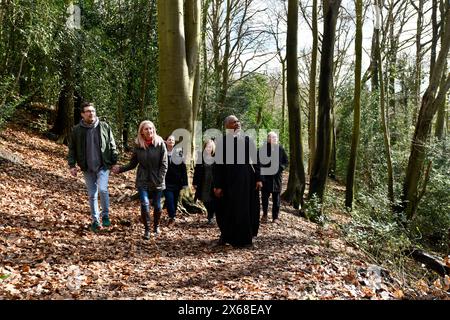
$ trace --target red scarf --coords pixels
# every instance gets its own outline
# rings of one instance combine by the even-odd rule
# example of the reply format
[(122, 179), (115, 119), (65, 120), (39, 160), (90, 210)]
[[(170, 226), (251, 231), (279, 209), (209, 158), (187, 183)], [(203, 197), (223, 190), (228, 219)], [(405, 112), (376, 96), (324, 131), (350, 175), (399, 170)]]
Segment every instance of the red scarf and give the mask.
[(145, 139), (145, 143), (146, 147), (147, 147), (153, 143), (153, 139), (151, 137), (149, 140)]

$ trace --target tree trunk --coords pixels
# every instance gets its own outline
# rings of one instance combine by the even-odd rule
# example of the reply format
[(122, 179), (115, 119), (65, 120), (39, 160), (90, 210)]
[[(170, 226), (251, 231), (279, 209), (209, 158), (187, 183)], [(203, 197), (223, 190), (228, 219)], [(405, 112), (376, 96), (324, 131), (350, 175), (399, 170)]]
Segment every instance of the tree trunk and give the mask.
[[(194, 20), (198, 25), (200, 21), (198, 13), (199, 6), (199, 0), (188, 0), (186, 3), (186, 8), (196, 9), (196, 12), (184, 12), (183, 0), (164, 1), (166, 0), (158, 0), (158, 19), (159, 47), (160, 51), (159, 60), (159, 86), (158, 90), (159, 112), (159, 120), (160, 134), (165, 138), (178, 128), (182, 128), (192, 133), (193, 113), (193, 92), (195, 76), (197, 69), (198, 46), (194, 42), (198, 43), (199, 38), (199, 34), (192, 31), (191, 28), (198, 30), (197, 26), (191, 24)], [(196, 18), (192, 20), (191, 15), (192, 13)]]
[(363, 8), (362, 0), (356, 0), (356, 25), (355, 48), (355, 76), (354, 99), (353, 122), (352, 138), (350, 155), (347, 173), (345, 206), (351, 209), (352, 207), (355, 191), (355, 176), (359, 143), (360, 129), (361, 92), (361, 81), (362, 59), (362, 6)]
[(308, 170), (308, 174), (311, 175), (312, 164), (314, 159), (314, 155), (316, 146), (316, 83), (317, 63), (318, 41), (318, 33), (317, 10), (317, 0), (313, 0), (312, 15), (312, 32), (313, 40), (311, 58), (311, 64), (309, 82), (309, 104), (308, 139), (309, 147)]
[[(58, 100), (58, 108), (54, 126), (50, 131), (58, 136), (57, 143), (68, 143), (73, 125), (74, 127), (74, 101), (75, 83), (74, 50), (73, 46), (74, 30), (66, 28), (65, 32), (67, 33), (67, 42), (62, 45), (62, 53), (60, 57), (61, 61), (61, 89)], [(67, 7), (73, 4), (73, 1), (65, 1)]]
[[(383, 132), (383, 137), (386, 156), (387, 165), (388, 183), (388, 197), (392, 205), (394, 202), (393, 179), (393, 173), (390, 142), (389, 131), (386, 120), (385, 95), (382, 65), (381, 52), (381, 48), (377, 47), (375, 51), (377, 56), (378, 66), (379, 89), (380, 93), (379, 95), (380, 109), (380, 113)], [(381, 13), (381, 6), (378, 2), (376, 6), (379, 6), (379, 11), (377, 11), (377, 15)], [(380, 25), (376, 23), (375, 28), (380, 30)], [(380, 42), (378, 38), (376, 43), (379, 45)], [(378, 32), (376, 37), (379, 37), (380, 31)], [(378, 18), (377, 21), (381, 21)]]
[(301, 134), (301, 118), (299, 100), (298, 69), (297, 46), (298, 12), (299, 4), (298, 0), (288, 0), (288, 19), (286, 51), (287, 69), (287, 96), (289, 124), (290, 150), (290, 162), (289, 177), (287, 189), (283, 195), (283, 199), (287, 200), (293, 204), (294, 208), (298, 208), (302, 209), (303, 205), (303, 196), (306, 182), (303, 161), (303, 150)]
[[(438, 107), (438, 109), (435, 130), (435, 137), (441, 141), (444, 137), (445, 119), (449, 118), (445, 116), (447, 104), (447, 97), (445, 97), (442, 102)], [(441, 21), (441, 30), (440, 34), (441, 40), (441, 47), (443, 42), (443, 31), (446, 28), (445, 23), (445, 18), (444, 20), (446, 7), (443, 0), (440, 3), (440, 13), (442, 18)], [(443, 77), (446, 77), (447, 72), (448, 63), (446, 59), (444, 68)], [(448, 125), (448, 120), (447, 123)]]
[(199, 108), (200, 88), (200, 60), (199, 58), (201, 42), (200, 34), (201, 30), (202, 15), (201, 4), (201, 0), (187, 0), (185, 3), (185, 18), (184, 22), (185, 26), (186, 50), (186, 54), (189, 76), (189, 91), (192, 95), (191, 110), (192, 108), (191, 123), (191, 149), (190, 153), (193, 154), (195, 147), (195, 121), (196, 121)]
[(423, 4), (424, 0), (418, 0), (418, 7), (413, 4), (416, 9), (417, 13), (416, 50), (415, 73), (415, 100), (413, 112), (412, 123), (414, 124), (417, 119), (417, 111), (418, 111), (421, 99), (420, 95), (421, 89), (420, 91), (420, 86), (422, 78), (422, 65), (421, 67), (422, 59), (422, 48), (421, 43), (423, 24), (422, 20), (423, 18)]
[(284, 58), (281, 63), (282, 67), (282, 81), (281, 85), (282, 89), (282, 113), (281, 126), (280, 139), (283, 145), (286, 141), (285, 133), (285, 129), (286, 123), (285, 124), (286, 104), (286, 68), (285, 66), (286, 62)]
[(148, 73), (149, 55), (148, 50), (150, 46), (151, 38), (150, 38), (152, 30), (153, 24), (153, 17), (155, 8), (156, 0), (150, 0), (150, 6), (148, 18), (147, 31), (145, 36), (144, 53), (144, 65), (141, 77), (141, 83), (139, 101), (139, 120), (141, 121), (145, 120), (146, 116), (146, 111), (145, 107), (146, 95), (148, 80)]
[(222, 60), (221, 73), (221, 84), (218, 103), (220, 109), (223, 110), (225, 106), (225, 102), (227, 95), (228, 90), (229, 74), (229, 61), (230, 57), (231, 41), (230, 39), (231, 35), (230, 24), (231, 4), (231, 0), (226, 0), (226, 6), (225, 29), (225, 45), (224, 52)]
[(322, 45), (322, 53), (320, 67), (319, 90), (318, 119), (317, 142), (316, 150), (310, 178), (310, 188), (308, 197), (311, 199), (315, 194), (322, 201), (324, 196), (329, 168), (331, 152), (331, 114), (333, 101), (332, 100), (333, 83), (334, 51), (335, 35), (337, 18), (341, 0), (326, 0), (324, 3), (324, 27)]
[(410, 154), (403, 187), (402, 201), (400, 209), (404, 211), (409, 220), (414, 216), (420, 200), (418, 194), (419, 181), (423, 171), (423, 165), (425, 157), (426, 145), (429, 136), (433, 118), (438, 108), (444, 99), (450, 86), (450, 75), (443, 76), (444, 67), (450, 45), (450, 9), (446, 10), (445, 18), (443, 17), (445, 28), (442, 34), (442, 43), (440, 51), (434, 67), (428, 87), (423, 95), (422, 102), (411, 146), (411, 150)]
[[(201, 114), (202, 119), (203, 121), (203, 111), (208, 102), (207, 100), (208, 94), (208, 62), (207, 48), (206, 37), (206, 27), (208, 15), (208, 11), (211, 1), (212, 0), (203, 0), (202, 7), (202, 14), (201, 37), (201, 52), (202, 58), (201, 65), (202, 63), (201, 74), (200, 89), (199, 106), (196, 114)], [(197, 120), (197, 116), (194, 120)]]
[[(211, 17), (212, 43), (213, 60), (214, 70), (213, 68), (214, 76), (214, 91), (215, 103), (218, 104), (220, 97), (220, 86), (221, 82), (222, 66), (220, 60), (220, 46), (221, 48), (220, 39), (220, 1), (216, 0), (213, 0)], [(216, 127), (221, 127), (222, 121), (222, 115), (217, 115), (216, 123)]]

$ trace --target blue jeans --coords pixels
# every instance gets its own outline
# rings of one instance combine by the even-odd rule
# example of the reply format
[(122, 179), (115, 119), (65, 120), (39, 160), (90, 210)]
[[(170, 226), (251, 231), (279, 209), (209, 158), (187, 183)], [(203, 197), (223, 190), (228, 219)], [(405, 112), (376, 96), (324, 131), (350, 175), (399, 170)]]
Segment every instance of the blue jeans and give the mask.
[(88, 195), (92, 221), (96, 223), (100, 224), (100, 213), (98, 203), (98, 193), (100, 193), (100, 199), (102, 211), (102, 218), (109, 218), (109, 195), (108, 190), (109, 170), (99, 170), (97, 173), (93, 172), (83, 172), (84, 177)]
[(175, 218), (178, 201), (180, 192), (180, 190), (166, 190), (168, 189), (164, 190), (165, 203), (168, 212), (169, 218)]
[(149, 212), (150, 210), (150, 196), (152, 199), (152, 205), (154, 209), (154, 212), (158, 212), (161, 211), (161, 199), (162, 191), (148, 191), (148, 187), (138, 187), (138, 192), (141, 204), (141, 210), (145, 212)]

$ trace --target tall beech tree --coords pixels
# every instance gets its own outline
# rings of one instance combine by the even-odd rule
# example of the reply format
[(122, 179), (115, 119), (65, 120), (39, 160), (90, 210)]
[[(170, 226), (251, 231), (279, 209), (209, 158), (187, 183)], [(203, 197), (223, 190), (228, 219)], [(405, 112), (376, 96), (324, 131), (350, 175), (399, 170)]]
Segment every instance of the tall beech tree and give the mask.
[(362, 0), (355, 0), (356, 8), (356, 25), (355, 48), (355, 80), (354, 92), (353, 127), (350, 156), (347, 173), (345, 205), (350, 208), (352, 207), (354, 192), (355, 175), (360, 133), (360, 124), (361, 118), (360, 114), (361, 108), (361, 81), (362, 59), (362, 11), (363, 7)]
[(319, 88), (318, 113), (317, 136), (317, 142), (315, 155), (311, 172), (310, 183), (310, 188), (308, 196), (311, 199), (315, 194), (322, 202), (326, 186), (330, 162), (332, 138), (331, 125), (332, 121), (331, 117), (333, 98), (332, 93), (333, 85), (334, 50), (336, 26), (341, 0), (324, 0), (324, 21), (322, 47), (322, 52), (320, 65)]
[(198, 91), (199, 87), (194, 84), (197, 78), (200, 40), (201, 5), (200, 0), (174, 0), (170, 1), (158, 0), (158, 14), (159, 52), (159, 87), (158, 91), (159, 113), (159, 122), (160, 134), (165, 137), (171, 134), (175, 128), (184, 128), (193, 134), (193, 124), (196, 105), (194, 101), (198, 101)]
[(306, 182), (303, 161), (303, 152), (301, 128), (301, 117), (299, 101), (298, 66), (297, 50), (298, 36), (298, 16), (299, 0), (288, 0), (288, 20), (286, 45), (287, 75), (287, 95), (288, 109), (290, 153), (290, 163), (289, 176), (287, 188), (282, 198), (292, 203), (295, 208), (303, 207), (303, 198)]

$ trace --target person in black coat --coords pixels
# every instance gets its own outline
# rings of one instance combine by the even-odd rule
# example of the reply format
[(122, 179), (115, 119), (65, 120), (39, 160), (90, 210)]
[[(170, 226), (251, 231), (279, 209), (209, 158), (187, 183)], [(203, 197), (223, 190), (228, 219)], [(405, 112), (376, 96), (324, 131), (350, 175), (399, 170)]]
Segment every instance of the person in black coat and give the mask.
[(163, 191), (165, 199), (165, 206), (167, 209), (169, 217), (169, 226), (175, 222), (177, 206), (181, 189), (182, 189), (188, 185), (187, 170), (185, 163), (182, 161), (183, 157), (182, 150), (178, 149), (176, 150), (174, 149), (175, 143), (175, 137), (171, 135), (166, 140), (168, 163), (168, 169), (165, 177), (165, 181), (166, 189)]
[(259, 227), (259, 215), (260, 211), (259, 202), (259, 191), (262, 185), (260, 174), (260, 170), (257, 159), (257, 150), (253, 139), (241, 131), (240, 122), (236, 116), (230, 115), (225, 120), (226, 135), (218, 139), (216, 146), (215, 161), (213, 178), (214, 188), (214, 193), (217, 198), (216, 219), (221, 232), (221, 236), (217, 244), (224, 244), (228, 243), (235, 247), (251, 247), (253, 238), (257, 236)]
[(203, 154), (200, 154), (197, 158), (197, 163), (194, 170), (193, 183), (193, 187), (195, 190), (195, 196), (194, 200), (201, 200), (207, 210), (207, 214), (208, 224), (212, 224), (215, 216), (215, 198), (213, 190), (213, 165), (214, 167), (213, 159), (215, 152), (215, 144), (213, 140), (209, 139), (204, 144), (203, 150)]
[[(282, 172), (288, 165), (288, 158), (285, 151), (282, 146), (278, 144), (278, 135), (274, 132), (269, 132), (267, 139), (267, 143), (260, 148), (258, 153), (260, 158), (261, 166), (261, 177), (263, 182), (263, 186), (261, 192), (263, 215), (261, 219), (262, 222), (267, 222), (268, 218), (268, 204), (270, 195), (272, 195), (272, 221), (276, 222), (279, 217), (280, 203), (280, 195), (282, 187)], [(273, 165), (273, 174), (264, 174), (265, 169), (267, 169)], [(262, 160), (263, 157), (266, 161)]]

